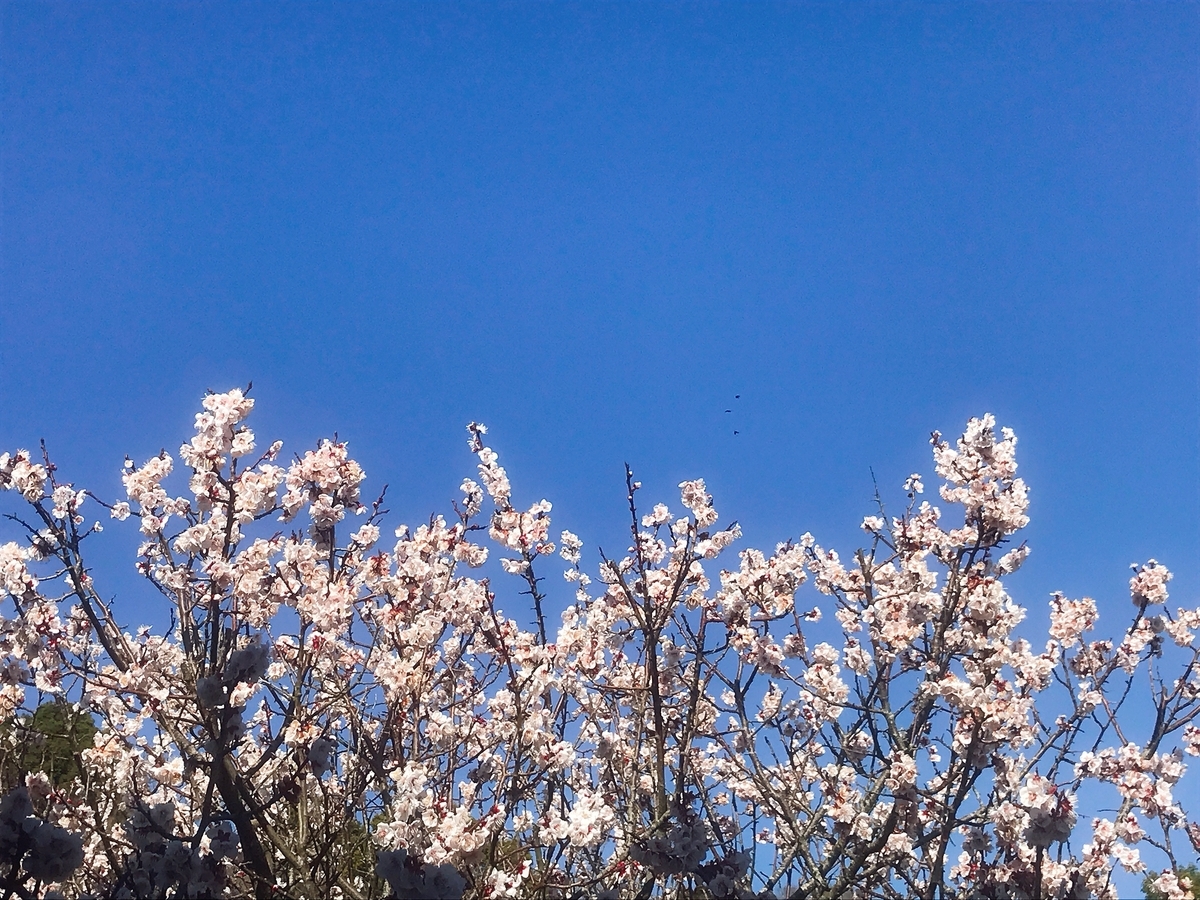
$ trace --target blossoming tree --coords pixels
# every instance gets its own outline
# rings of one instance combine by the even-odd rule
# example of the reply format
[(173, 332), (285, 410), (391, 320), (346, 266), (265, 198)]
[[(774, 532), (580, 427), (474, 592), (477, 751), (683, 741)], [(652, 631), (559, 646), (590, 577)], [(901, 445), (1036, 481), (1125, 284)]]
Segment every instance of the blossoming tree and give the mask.
[[(807, 536), (721, 564), (740, 529), (722, 526), (702, 480), (681, 484), (682, 515), (638, 503), (640, 485), (628, 471), (629, 549), (585, 573), (582, 541), (566, 530), (552, 543), (548, 502), (516, 506), (508, 477), (477, 423), (468, 428), (478, 471), (449, 517), (435, 516), (379, 549), (383, 502), (363, 503), (364, 474), (342, 443), (326, 442), (284, 464), (279, 441), (260, 454), (246, 421), (254, 401), (237, 390), (205, 397), (193, 438), (179, 449), (187, 486), (175, 485), (170, 454), (124, 466), (125, 499), (112, 503), (66, 482), (44, 452), (0, 455), (0, 484), (17, 502), (9, 542), (0, 544), (0, 588), (9, 603), (0, 622), (0, 717), (10, 721), (50, 701), (87, 716), (97, 729), (67, 781), (28, 771), (0, 803), (0, 896), (204, 897), (208, 896), (394, 898), (1115, 897), (1114, 870), (1164, 869), (1153, 889), (1175, 900), (1191, 895), (1177, 875), (1200, 838), (1176, 799), (1186, 754), (1200, 754), (1197, 609), (1167, 609), (1169, 571), (1152, 560), (1133, 572), (1130, 615), (1108, 639), (1091, 639), (1100, 614), (1092, 599), (1050, 599), (1050, 633), (1034, 644), (1017, 633), (1025, 613), (1002, 583), (1025, 560), (1026, 487), (1016, 474), (1016, 437), (988, 416), (972, 420), (954, 446), (935, 433), (931, 442), (942, 501), (962, 514), (947, 527), (912, 475), (902, 516), (867, 516), (865, 546), (844, 559)], [(141, 527), (137, 568), (169, 609), (169, 628), (129, 630), (86, 555), (100, 527), (89, 507)], [(563, 604), (542, 571), (561, 568), (575, 595)], [(810, 578), (819, 594), (802, 603), (797, 593)]]

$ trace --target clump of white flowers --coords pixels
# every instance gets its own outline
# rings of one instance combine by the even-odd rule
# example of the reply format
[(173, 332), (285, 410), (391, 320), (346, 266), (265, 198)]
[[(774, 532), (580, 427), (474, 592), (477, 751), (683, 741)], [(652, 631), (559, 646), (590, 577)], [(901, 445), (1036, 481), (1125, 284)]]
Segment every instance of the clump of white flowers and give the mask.
[(419, 860), (409, 855), (406, 849), (392, 850), (379, 853), (376, 873), (387, 882), (394, 900), (462, 900), (467, 883), (453, 867), (447, 864), (433, 865), (422, 864)]
[(81, 837), (56, 824), (44, 820), (35, 815), (29, 792), (25, 786), (19, 786), (0, 800), (0, 858), (6, 866), (20, 867), (31, 877), (40, 882), (61, 882), (73, 873), (84, 861), (83, 843)]
[[(970, 420), (958, 441), (931, 440), (938, 490), (909, 474), (897, 516), (881, 503), (862, 522), (861, 547), (836, 551), (807, 533), (764, 549), (743, 546), (739, 524), (721, 520), (704, 479), (677, 481), (682, 508), (638, 503), (644, 488), (627, 469), (628, 518), (617, 539), (591, 540), (552, 524), (552, 503), (519, 495), (480, 423), (468, 426), (472, 461), (449, 512), (384, 530), (382, 502), (364, 503), (365, 472), (336, 437), (283, 461), (277, 440), (264, 453), (247, 423), (255, 402), (240, 390), (208, 395), (176, 462), (166, 451), (123, 470), (124, 497), (109, 505), (22, 450), (0, 455), (0, 493), (18, 512), (0, 543), (0, 692), (0, 755), (23, 763), (41, 739), (27, 708), (46, 699), (90, 717), (96, 729), (56, 767), (0, 800), (0, 876), (14, 895), (179, 896), (379, 896), (441, 900), (590, 896), (627, 900), (700, 894), (721, 900), (799, 896), (905, 896), (1116, 897), (1117, 872), (1155, 872), (1156, 891), (1184, 900), (1181, 848), (1200, 845), (1187, 761), (1200, 753), (1200, 609), (1168, 606), (1169, 569), (1154, 560), (1133, 568), (1126, 621), (1109, 628), (1111, 606), (1054, 593), (1042, 634), (1013, 578), (1031, 551), (1017, 534), (1028, 522), (1029, 490), (1017, 475), (1016, 436), (988, 415)], [(91, 503), (138, 524), (137, 570), (167, 606), (170, 629), (126, 631), (81, 516)]]

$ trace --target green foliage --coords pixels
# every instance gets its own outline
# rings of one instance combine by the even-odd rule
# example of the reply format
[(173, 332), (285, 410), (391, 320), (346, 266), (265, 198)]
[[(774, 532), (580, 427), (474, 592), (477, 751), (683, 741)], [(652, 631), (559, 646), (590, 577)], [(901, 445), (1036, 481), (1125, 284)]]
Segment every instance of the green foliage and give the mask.
[[(1176, 870), (1177, 876), (1191, 889), (1192, 895), (1200, 900), (1200, 866), (1193, 864)], [(1154, 888), (1153, 883), (1161, 873), (1157, 872), (1149, 872), (1142, 881), (1142, 889), (1146, 900), (1167, 900), (1166, 894)]]
[(91, 748), (97, 728), (89, 715), (67, 703), (49, 702), (39, 706), (32, 715), (15, 716), (0, 726), (0, 744), (4, 748), (0, 757), (0, 779), (6, 792), (31, 773), (45, 772), (56, 788), (68, 784), (80, 775), (79, 752)]
[[(381, 814), (376, 816), (372, 822), (366, 825), (354, 817), (348, 818), (342, 831), (334, 841), (336, 865), (337, 873), (348, 879), (362, 875), (374, 874), (376, 859), (376, 847), (370, 835), (374, 824), (385, 817)], [(375, 878), (373, 882), (373, 896), (381, 896), (387, 893), (386, 888), (381, 880)]]
[(366, 878), (365, 900), (376, 900), (389, 894), (386, 883), (374, 876), (378, 848), (370, 837), (375, 825), (387, 818), (384, 813), (379, 813), (366, 822), (355, 816), (352, 810), (342, 808), (326, 809), (323, 802), (329, 798), (317, 794), (297, 797), (282, 809), (282, 816), (276, 827), (297, 838), (299, 844), (306, 845), (316, 851), (309, 856), (310, 864), (302, 869), (290, 869), (280, 862), (276, 872), (284, 883), (286, 896), (302, 900), (310, 900), (331, 896), (339, 877), (349, 880), (361, 877)]

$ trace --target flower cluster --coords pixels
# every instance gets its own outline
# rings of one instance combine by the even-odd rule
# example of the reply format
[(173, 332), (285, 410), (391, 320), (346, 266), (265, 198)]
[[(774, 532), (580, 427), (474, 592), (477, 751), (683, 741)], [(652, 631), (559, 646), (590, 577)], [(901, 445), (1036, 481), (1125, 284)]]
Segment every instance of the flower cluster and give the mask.
[[(307, 896), (350, 898), (702, 897), (1117, 897), (1120, 874), (1154, 870), (1154, 890), (1180, 900), (1189, 894), (1179, 854), (1200, 832), (1187, 812), (1187, 756), (1200, 755), (1200, 609), (1167, 608), (1169, 569), (1153, 560), (1133, 570), (1130, 620), (1099, 637), (1113, 611), (1091, 598), (1050, 597), (1048, 633), (1033, 635), (1013, 576), (1027, 557), (1028, 488), (1016, 474), (1016, 436), (989, 416), (970, 420), (958, 441), (931, 440), (941, 507), (927, 500), (919, 472), (903, 481), (904, 511), (861, 518), (865, 547), (839, 554), (808, 533), (765, 550), (739, 547), (740, 527), (722, 521), (703, 479), (680, 482), (678, 500), (637, 508), (642, 486), (628, 471), (629, 531), (594, 554), (573, 530), (553, 530), (550, 502), (519, 500), (480, 423), (468, 426), (475, 470), (450, 513), (385, 532), (381, 503), (363, 504), (364, 473), (345, 442), (329, 441), (281, 463), (279, 441), (258, 456), (245, 391), (208, 395), (176, 463), (166, 452), (123, 470), (124, 497), (111, 505), (63, 480), (24, 450), (0, 455), (0, 481), (18, 526), (0, 544), (0, 772), (14, 789), (0, 804), (0, 875), (16, 894), (114, 897)], [(98, 529), (81, 527), (92, 503), (139, 524), (138, 570), (165, 600), (165, 630), (124, 628), (89, 554)], [(48, 704), (93, 726), (79, 747), (65, 731), (32, 745), (15, 727)]]
[(12, 791), (0, 801), (0, 860), (15, 874), (20, 868), (29, 877), (38, 882), (61, 883), (84, 863), (82, 839), (61, 826), (37, 817), (27, 789), (23, 784)]

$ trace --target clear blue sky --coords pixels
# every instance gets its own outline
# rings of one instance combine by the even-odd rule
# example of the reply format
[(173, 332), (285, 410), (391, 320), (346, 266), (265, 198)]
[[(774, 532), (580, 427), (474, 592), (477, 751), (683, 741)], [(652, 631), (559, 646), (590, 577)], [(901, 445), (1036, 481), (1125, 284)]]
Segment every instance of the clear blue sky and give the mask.
[(256, 430), (296, 451), (337, 430), (378, 486), (390, 482), (393, 521), (418, 522), (448, 504), (471, 469), (464, 423), (486, 421), (521, 501), (553, 500), (556, 523), (618, 552), (625, 546), (621, 463), (630, 461), (654, 498), (678, 505), (677, 481), (705, 476), (723, 515), (741, 520), (750, 546), (811, 532), (848, 552), (872, 503), (871, 468), (896, 506), (909, 471), (929, 472), (928, 431), (956, 434), (968, 416), (990, 410), (1019, 433), (1023, 473), (1032, 488), (1031, 560), (1011, 584), (1020, 601), (1042, 608), (1050, 590), (1094, 595), (1126, 615), (1128, 563), (1154, 556), (1177, 571), (1174, 599), (1194, 605), (1200, 588), (1200, 331), (1198, 320), (1200, 7), (1195, 4), (591, 4), (587, 5), (3, 3), (3, 85), (0, 299), (0, 443), (6, 450), (45, 438), (67, 477), (117, 498), (121, 459), (179, 447), (203, 391), (254, 383)]

